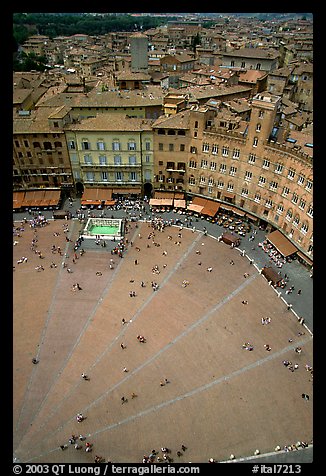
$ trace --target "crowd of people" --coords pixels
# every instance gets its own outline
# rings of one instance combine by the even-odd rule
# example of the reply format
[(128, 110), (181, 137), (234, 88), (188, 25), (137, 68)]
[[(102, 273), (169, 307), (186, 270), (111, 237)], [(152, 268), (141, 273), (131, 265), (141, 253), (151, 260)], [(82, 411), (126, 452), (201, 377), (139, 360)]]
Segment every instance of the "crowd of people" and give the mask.
[(282, 268), (284, 264), (288, 263), (286, 262), (291, 262), (291, 258), (287, 258), (283, 257), (281, 253), (270, 243), (266, 240), (262, 241), (264, 242), (259, 242), (258, 245), (269, 257), (271, 262), (278, 268)]

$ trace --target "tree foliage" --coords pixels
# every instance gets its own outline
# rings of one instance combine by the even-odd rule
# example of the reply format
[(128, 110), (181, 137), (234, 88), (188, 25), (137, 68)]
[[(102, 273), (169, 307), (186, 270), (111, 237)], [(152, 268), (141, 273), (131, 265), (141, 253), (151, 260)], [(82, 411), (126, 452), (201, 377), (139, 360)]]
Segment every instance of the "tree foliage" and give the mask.
[(195, 54), (196, 50), (196, 47), (201, 44), (201, 38), (198, 32), (196, 35), (192, 37), (191, 45), (194, 52)]
[(45, 56), (36, 55), (36, 54), (32, 52), (28, 54), (24, 53), (23, 51), (18, 54), (14, 54), (13, 69), (15, 71), (29, 71), (33, 70), (40, 71), (45, 71), (46, 67), (47, 60)]
[(22, 44), (30, 35), (36, 33), (53, 38), (57, 36), (70, 36), (76, 34), (101, 35), (111, 32), (124, 31), (144, 30), (156, 27), (166, 23), (166, 17), (158, 17), (146, 16), (136, 17), (127, 14), (115, 15), (107, 15), (73, 14), (30, 13), (15, 13), (13, 16), (13, 30), (14, 36), (18, 44)]

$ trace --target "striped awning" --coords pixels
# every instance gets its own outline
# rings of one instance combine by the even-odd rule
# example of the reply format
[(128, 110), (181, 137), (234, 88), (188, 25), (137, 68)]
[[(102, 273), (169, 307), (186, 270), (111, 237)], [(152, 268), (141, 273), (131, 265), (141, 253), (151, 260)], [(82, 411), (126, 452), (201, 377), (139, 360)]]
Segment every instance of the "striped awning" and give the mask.
[(13, 193), (13, 209), (17, 209), (21, 208), (24, 200), (25, 192), (26, 191), (19, 191)]
[(82, 196), (81, 200), (81, 204), (84, 205), (99, 205), (104, 202), (113, 200), (112, 199), (112, 189), (108, 188), (86, 188)]
[(45, 190), (44, 189), (40, 190), (26, 191), (21, 206), (26, 207), (36, 207), (55, 206), (59, 204), (61, 193), (60, 189), (52, 190)]

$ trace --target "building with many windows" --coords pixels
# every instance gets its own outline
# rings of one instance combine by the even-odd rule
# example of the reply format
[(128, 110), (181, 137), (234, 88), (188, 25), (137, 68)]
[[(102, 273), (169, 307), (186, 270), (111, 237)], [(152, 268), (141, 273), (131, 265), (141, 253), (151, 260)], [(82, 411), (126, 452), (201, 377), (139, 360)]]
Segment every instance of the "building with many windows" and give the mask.
[(268, 93), (259, 93), (252, 99), (250, 120), (245, 121), (224, 109), (205, 106), (182, 111), (170, 117), (161, 117), (153, 123), (154, 137), (154, 190), (184, 190), (189, 198), (197, 196), (213, 199), (226, 209), (234, 207), (240, 216), (246, 213), (248, 218), (256, 223), (264, 223), (270, 229), (278, 229), (296, 245), (309, 262), (313, 252), (313, 176), (312, 155), (313, 145), (311, 136), (306, 136), (306, 141), (288, 138), (279, 142), (275, 137), (275, 120), (281, 99)]
[(230, 68), (252, 69), (254, 70), (271, 71), (275, 70), (278, 66), (279, 53), (273, 49), (253, 48), (240, 48), (234, 50), (223, 52), (222, 59), (222, 66)]
[(50, 187), (61, 189), (68, 187), (78, 192), (94, 187), (111, 189), (115, 195), (151, 196), (152, 192), (181, 191), (188, 201), (197, 196), (212, 199), (222, 208), (233, 207), (240, 216), (246, 214), (247, 218), (270, 229), (278, 229), (297, 246), (306, 261), (313, 261), (313, 139), (308, 127), (302, 130), (285, 129), (280, 125), (281, 97), (263, 91), (246, 101), (248, 106), (244, 115), (231, 106), (230, 101), (209, 99), (205, 104), (188, 106), (172, 115), (161, 115), (156, 119), (129, 116), (120, 108), (112, 114), (104, 108), (87, 110), (81, 101), (55, 107), (43, 105), (25, 116), (14, 118), (14, 189), (28, 189)]
[(69, 109), (64, 106), (56, 108), (45, 108), (40, 111), (28, 111), (25, 115), (17, 114), (13, 122), (13, 184), (14, 190), (21, 189), (46, 188), (71, 189), (73, 186), (73, 181), (68, 150), (63, 126), (70, 121)]
[(158, 118), (163, 112), (162, 99), (163, 95), (162, 91), (153, 88), (145, 91), (132, 90), (124, 91), (105, 91), (95, 88), (88, 93), (63, 92), (55, 95), (37, 104), (36, 108), (40, 109), (44, 107), (58, 107), (64, 104), (71, 107), (71, 117), (75, 120), (80, 120), (95, 116), (102, 113), (123, 114), (133, 117), (152, 118)]
[(150, 196), (153, 173), (153, 145), (152, 120), (137, 118), (131, 118), (124, 115), (115, 115), (103, 113), (71, 125), (65, 130), (73, 176), (78, 190), (90, 187), (113, 188), (117, 195), (122, 194), (139, 195), (146, 194)]
[(162, 116), (153, 123), (154, 151), (155, 160), (154, 167), (154, 188), (162, 190), (187, 190), (187, 183), (185, 179), (186, 167), (188, 160), (188, 153), (190, 141), (190, 131), (189, 120), (191, 111), (188, 109), (168, 117)]

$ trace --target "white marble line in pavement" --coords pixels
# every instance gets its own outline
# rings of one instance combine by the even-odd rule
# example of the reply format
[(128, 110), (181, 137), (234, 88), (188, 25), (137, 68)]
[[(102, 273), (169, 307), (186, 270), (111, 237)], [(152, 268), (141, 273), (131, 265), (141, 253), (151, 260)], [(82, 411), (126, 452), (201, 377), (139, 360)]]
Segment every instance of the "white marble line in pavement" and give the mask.
[[(159, 291), (175, 272), (181, 265), (191, 252), (202, 235), (200, 233), (191, 244), (176, 264), (162, 281), (158, 290)], [(101, 360), (126, 331), (130, 323), (128, 323), (113, 340), (91, 366), (87, 369), (86, 374), (98, 364)], [(47, 420), (43, 423), (39, 429), (43, 428), (50, 417), (54, 415), (60, 408), (71, 394), (80, 384), (81, 384), (79, 381), (64, 398), (60, 402), (48, 415)], [(139, 315), (143, 310), (151, 301), (155, 297), (153, 292), (136, 312), (130, 321), (134, 322)], [(65, 364), (80, 340), (82, 335), (87, 328), (99, 304), (99, 302), (95, 308), (80, 334), (71, 352), (65, 361)], [(32, 421), (34, 421), (37, 415), (44, 405), (50, 391), (56, 380), (55, 380), (44, 399)], [(115, 387), (124, 382), (129, 377), (127, 377), (121, 381), (114, 387), (110, 389), (107, 393), (113, 391)], [(64, 365), (60, 370), (57, 375), (60, 375), (64, 369)], [(108, 291), (108, 285), (103, 292), (102, 296)], [(97, 399), (90, 406), (96, 403)], [(137, 369), (129, 375), (131, 376)], [(115, 272), (116, 274), (117, 269), (116, 267)], [(103, 398), (103, 394), (102, 396), (98, 398)], [(111, 277), (110, 284), (112, 281)]]
[[(56, 300), (57, 291), (59, 284), (60, 277), (63, 270), (62, 266), (58, 273), (54, 290), (53, 295), (49, 309), (47, 313), (46, 321), (41, 334), (39, 347), (37, 353), (35, 357), (39, 359), (41, 349), (48, 327), (53, 310), (53, 307)], [(34, 367), (31, 374), (27, 387), (25, 391), (23, 402), (24, 402), (21, 408), (19, 416), (16, 425), (15, 430), (16, 432), (19, 427), (23, 411), (24, 411), (26, 403), (26, 398), (29, 392), (32, 382), (34, 374), (36, 370), (36, 367)], [(65, 255), (66, 255), (68, 248), (70, 242), (67, 242), (65, 249)], [(73, 226), (69, 234), (69, 239), (71, 238), (73, 231), (74, 227)]]
[[(221, 308), (225, 304), (228, 302), (240, 292), (256, 278), (260, 274), (255, 274), (246, 279), (242, 284), (231, 293), (226, 296), (225, 298), (220, 301), (203, 316), (186, 329), (174, 339), (161, 349), (155, 354), (142, 364), (138, 367), (129, 373), (126, 377), (121, 380), (116, 384), (105, 392), (99, 397), (82, 410), (81, 413), (85, 413), (92, 407), (103, 399), (122, 384), (125, 382), (145, 367), (152, 363), (156, 359), (163, 353), (196, 328), (209, 318), (213, 314)], [(73, 418), (69, 420), (55, 430), (52, 434), (56, 433), (66, 426), (69, 422), (73, 421), (74, 416)]]
[[(127, 418), (118, 422), (109, 425), (97, 430), (94, 432), (88, 435), (88, 438), (113, 429), (117, 427), (131, 422), (141, 417), (143, 417), (153, 412), (157, 412), (163, 408), (182, 400), (207, 390), (218, 384), (228, 381), (241, 374), (266, 363), (279, 357), (285, 353), (293, 349), (293, 344), (278, 351), (248, 365), (232, 372), (228, 375), (220, 377), (206, 384), (202, 385), (174, 398), (153, 406)], [(57, 447), (44, 454), (35, 456), (35, 457), (27, 461), (28, 462), (32, 461), (37, 458), (42, 457), (58, 449)], [(297, 343), (300, 347), (313, 338), (309, 336)]]
[[(85, 324), (77, 338), (75, 343), (65, 359), (54, 380), (43, 399), (37, 411), (33, 416), (32, 422), (33, 422), (43, 407), (47, 399), (49, 394), (57, 380), (57, 378), (63, 371), (66, 365), (74, 351), (80, 341), (82, 336), (90, 324), (95, 313), (100, 304), (103, 300), (103, 296), (107, 293), (110, 287), (115, 280), (113, 279), (119, 268), (119, 264), (114, 270), (110, 277), (106, 286), (103, 290), (100, 298), (96, 303)], [(43, 343), (51, 316), (53, 312), (53, 306), (56, 299), (56, 291), (58, 287), (59, 279), (63, 269), (62, 267), (59, 272), (52, 300), (45, 325), (40, 339), (41, 343), (39, 347), (38, 353), (36, 357), (39, 358), (41, 347)], [(28, 386), (25, 393), (24, 400), (25, 402), (33, 377), (33, 373), (32, 374)], [(21, 410), (20, 415), (18, 422), (16, 426), (16, 430), (17, 430), (25, 404), (24, 404)], [(67, 254), (69, 243), (67, 242), (65, 250), (65, 255)], [(71, 237), (72, 231), (70, 231), (69, 238)], [(19, 441), (18, 445), (24, 436), (23, 434), (22, 437)], [(36, 368), (32, 370), (35, 372)]]

